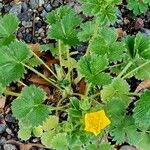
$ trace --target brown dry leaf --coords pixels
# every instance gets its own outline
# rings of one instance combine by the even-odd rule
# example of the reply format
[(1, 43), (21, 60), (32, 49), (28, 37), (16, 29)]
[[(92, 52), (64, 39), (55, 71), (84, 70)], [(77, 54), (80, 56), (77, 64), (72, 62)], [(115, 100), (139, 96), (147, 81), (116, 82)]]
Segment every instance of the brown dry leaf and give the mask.
[(0, 109), (3, 109), (5, 107), (6, 97), (2, 96), (0, 96)]
[(5, 143), (10, 144), (12, 144), (18, 146), (19, 148), (19, 150), (31, 150), (32, 147), (45, 148), (44, 146), (40, 144), (36, 144), (32, 143), (24, 144), (18, 141), (13, 140), (9, 140)]
[(38, 57), (42, 56), (41, 47), (40, 49), (40, 44), (38, 43), (34, 44), (30, 44), (28, 45), (31, 50), (38, 56), (40, 56)]
[(57, 59), (52, 59), (48, 61), (45, 63), (49, 66), (53, 65), (54, 64), (58, 64), (59, 62), (59, 60)]
[(124, 32), (122, 28), (117, 28), (116, 31), (118, 35), (118, 38), (121, 39), (125, 36), (126, 32), (125, 34), (125, 30)]
[(138, 93), (139, 92), (145, 89), (150, 89), (150, 80), (146, 80), (142, 82), (141, 82), (137, 87), (135, 91), (136, 92)]
[(85, 81), (82, 79), (79, 84), (79, 92), (80, 94), (84, 94), (85, 93), (86, 85)]
[(33, 83), (36, 84), (40, 85), (44, 85), (48, 86), (50, 84), (48, 82), (41, 78), (36, 75), (33, 74), (28, 80)]

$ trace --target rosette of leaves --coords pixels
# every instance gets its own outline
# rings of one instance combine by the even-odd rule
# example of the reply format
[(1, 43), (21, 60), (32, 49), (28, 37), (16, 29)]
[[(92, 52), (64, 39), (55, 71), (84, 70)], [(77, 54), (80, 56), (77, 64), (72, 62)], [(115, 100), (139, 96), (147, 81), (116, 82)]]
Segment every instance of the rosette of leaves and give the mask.
[(107, 84), (111, 82), (111, 76), (108, 74), (104, 72), (108, 64), (108, 61), (106, 56), (104, 56), (92, 55), (90, 56), (85, 56), (80, 59), (79, 64), (79, 69), (80, 73), (84, 76), (88, 83), (92, 83), (94, 85), (102, 85), (100, 86)]
[(135, 15), (141, 15), (143, 13), (147, 12), (149, 4), (150, 4), (150, 0), (128, 0), (128, 6), (127, 4), (128, 9), (132, 10)]
[(74, 10), (66, 6), (61, 6), (61, 7), (53, 11), (48, 14), (47, 19), (48, 23), (52, 26), (51, 27), (49, 30), (48, 36), (51, 38), (58, 40), (61, 40), (64, 44), (69, 45), (75, 45), (79, 43), (79, 41), (77, 37), (78, 29), (76, 28), (80, 25), (81, 21), (80, 17), (74, 12)]
[(99, 32), (97, 37), (92, 40), (91, 43), (90, 48), (92, 53), (95, 54), (100, 55), (102, 56), (107, 55), (107, 57), (110, 62), (114, 62), (114, 63), (118, 61), (121, 61), (124, 56), (124, 53), (126, 50), (125, 46), (123, 42), (118, 42), (117, 40), (117, 36), (118, 38), (116, 31), (110, 28), (101, 28)]
[(79, 0), (82, 5), (82, 9), (85, 15), (90, 16), (96, 16), (101, 24), (110, 23), (112, 24), (115, 23), (116, 17), (117, 9), (116, 5), (120, 3), (122, 1), (118, 0)]
[(18, 81), (19, 79), (24, 77), (24, 73), (26, 72), (24, 66), (24, 64), (28, 61), (31, 56), (30, 50), (25, 43), (15, 40), (15, 41), (11, 43), (8, 47), (1, 47), (0, 54), (0, 83), (4, 86), (6, 86), (12, 82)]
[(5, 17), (0, 16), (0, 23), (1, 21), (0, 28), (0, 47), (5, 45), (9, 45), (11, 42), (12, 41), (15, 39), (14, 32), (17, 30), (19, 22), (17, 18), (18, 17), (13, 16), (15, 15), (8, 14), (8, 15), (3, 16)]

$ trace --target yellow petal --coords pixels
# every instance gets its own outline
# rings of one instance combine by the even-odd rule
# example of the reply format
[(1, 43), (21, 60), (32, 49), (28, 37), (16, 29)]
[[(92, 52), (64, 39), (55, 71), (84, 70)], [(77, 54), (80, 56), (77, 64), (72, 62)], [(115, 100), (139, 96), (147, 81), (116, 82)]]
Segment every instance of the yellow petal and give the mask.
[(94, 133), (94, 135), (95, 135), (97, 136), (101, 131), (103, 129), (111, 123), (107, 116), (106, 115), (104, 111), (105, 110), (100, 110), (102, 111), (93, 112), (85, 114), (85, 129), (83, 130)]

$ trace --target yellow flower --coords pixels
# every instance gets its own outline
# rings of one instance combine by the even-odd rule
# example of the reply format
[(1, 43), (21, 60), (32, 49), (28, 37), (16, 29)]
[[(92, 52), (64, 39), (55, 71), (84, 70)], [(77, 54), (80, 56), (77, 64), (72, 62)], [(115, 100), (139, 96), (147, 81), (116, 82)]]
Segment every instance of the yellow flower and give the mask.
[(83, 130), (94, 133), (95, 136), (97, 136), (101, 131), (103, 129), (111, 123), (109, 119), (106, 115), (104, 111), (105, 110), (102, 110), (100, 111), (88, 113), (85, 115), (85, 129)]

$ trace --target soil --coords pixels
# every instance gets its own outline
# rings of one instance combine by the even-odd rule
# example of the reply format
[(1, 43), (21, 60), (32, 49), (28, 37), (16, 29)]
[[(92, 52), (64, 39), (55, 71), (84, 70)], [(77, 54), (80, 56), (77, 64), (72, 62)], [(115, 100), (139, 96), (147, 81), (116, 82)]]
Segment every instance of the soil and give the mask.
[[(63, 4), (69, 5), (75, 9), (79, 13), (81, 13), (80, 6), (75, 0), (25, 0), (19, 3), (14, 2), (18, 0), (11, 1), (13, 0), (0, 0), (0, 11), (3, 16), (8, 13), (12, 13), (18, 17), (20, 21), (20, 25), (16, 34), (17, 38), (24, 41), (29, 44), (34, 43), (46, 44), (54, 41), (53, 40), (49, 40), (46, 35), (48, 26), (45, 20), (47, 13)], [(119, 9), (117, 21), (114, 27), (120, 30), (121, 36), (127, 34), (131, 34), (131, 35), (135, 34), (140, 31), (150, 36), (150, 9), (146, 14), (139, 16), (135, 17), (131, 11), (126, 8), (126, 1), (121, 5), (119, 5)], [(22, 143), (24, 142), (17, 138), (18, 125), (17, 122), (11, 113), (10, 107), (10, 103), (13, 98), (8, 96), (7, 101), (3, 110), (0, 109), (0, 150), (17, 150), (21, 143), (14, 143), (14, 141), (19, 141)], [(129, 82), (131, 83), (131, 88), (133, 92), (139, 83), (140, 82), (134, 79), (131, 79)], [(84, 45), (79, 45), (78, 47), (72, 48), (78, 50), (81, 55), (85, 52), (86, 44)], [(40, 139), (32, 137), (31, 139), (23, 144), (30, 143), (40, 143)], [(135, 150), (135, 148), (127, 146), (119, 150)], [(11, 89), (15, 90), (19, 90), (17, 86), (12, 83)], [(45, 150), (45, 148), (38, 148), (32, 147), (32, 150)], [(1, 100), (2, 98), (5, 102), (5, 97), (0, 97)], [(29, 82), (27, 76), (26, 85)], [(50, 57), (46, 53), (46, 57)], [(87, 19), (84, 15), (83, 18)], [(80, 55), (76, 57), (78, 58), (80, 56)], [(130, 114), (130, 109), (129, 112)], [(61, 114), (64, 115), (66, 114)]]

